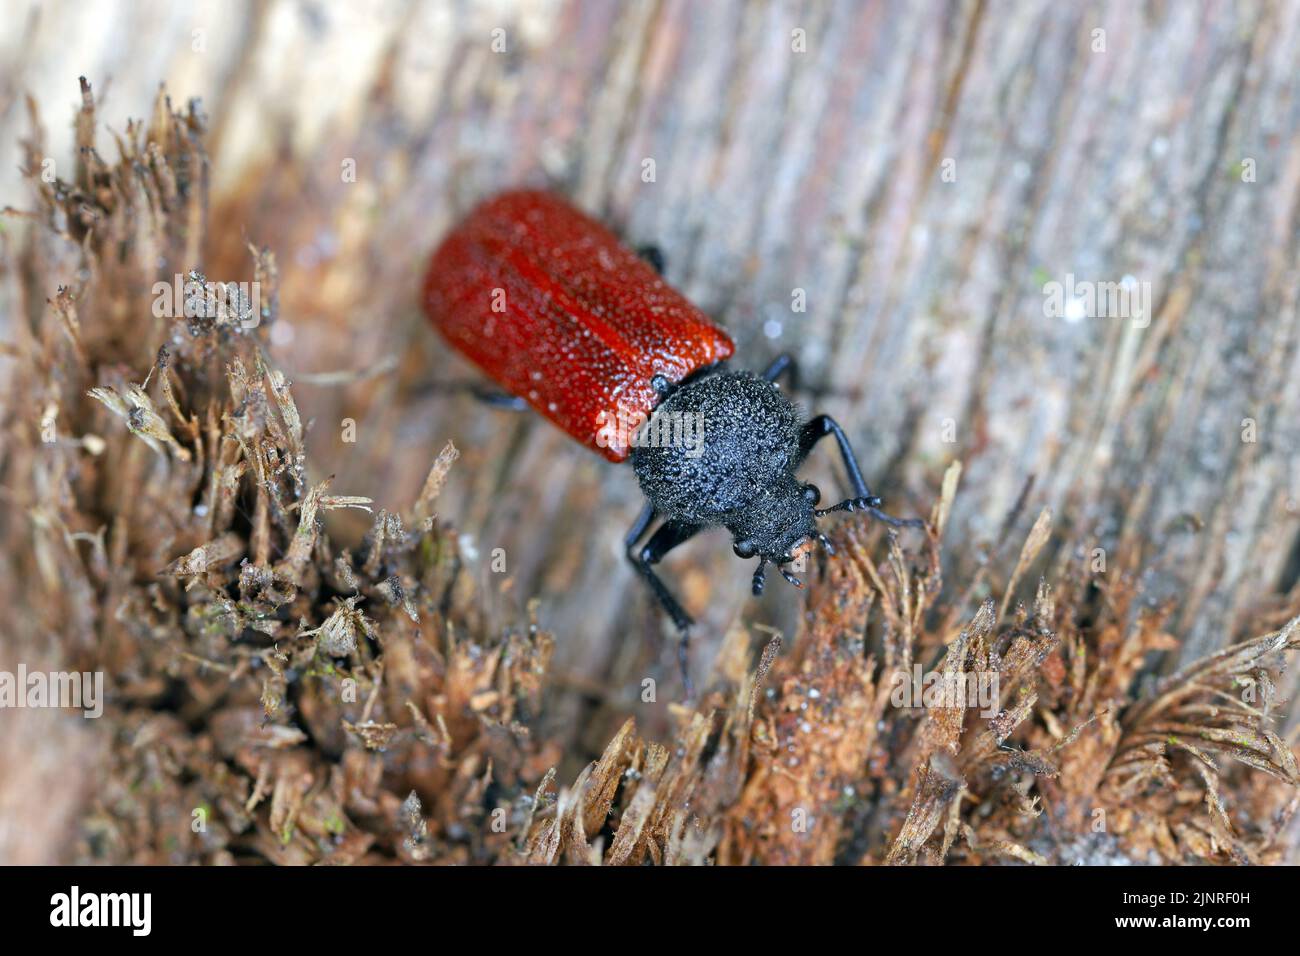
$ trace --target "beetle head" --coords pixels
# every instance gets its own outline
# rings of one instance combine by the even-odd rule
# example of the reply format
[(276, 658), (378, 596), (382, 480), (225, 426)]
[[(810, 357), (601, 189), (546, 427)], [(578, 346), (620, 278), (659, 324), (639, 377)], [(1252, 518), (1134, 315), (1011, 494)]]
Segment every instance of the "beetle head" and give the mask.
[(783, 577), (796, 587), (803, 587), (803, 582), (792, 572), (790, 565), (799, 566), (819, 543), (831, 554), (834, 548), (816, 526), (817, 509), (820, 493), (815, 485), (792, 481), (776, 493), (765, 495), (729, 526), (734, 536), (733, 551), (741, 558), (759, 558), (759, 563), (753, 578), (753, 593), (758, 596), (763, 592), (768, 564), (775, 565)]

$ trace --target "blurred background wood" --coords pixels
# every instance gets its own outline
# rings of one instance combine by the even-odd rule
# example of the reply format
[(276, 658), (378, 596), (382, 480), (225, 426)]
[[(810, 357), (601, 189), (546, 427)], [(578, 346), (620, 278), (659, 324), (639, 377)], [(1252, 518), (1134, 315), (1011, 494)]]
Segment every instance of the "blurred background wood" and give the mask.
[[(1274, 625), (1295, 605), (1300, 519), (1300, 270), (1296, 269), (1300, 194), (1300, 3), (906, 3), (659, 2), (83, 3), (10, 4), (0, 33), (0, 202), (22, 208), (27, 200), (14, 164), (29, 125), (22, 94), (33, 94), (57, 165), (73, 163), (70, 117), (84, 73), (115, 130), (147, 113), (160, 80), (175, 100), (200, 96), (213, 127), (214, 243), (197, 267), (227, 282), (252, 278), (246, 241), (275, 250), (284, 283), (272, 354), (297, 381), (317, 475), (337, 473), (334, 489), (400, 507), (414, 500), (434, 454), (449, 437), (464, 452), (438, 505), (458, 525), (483, 581), (497, 581), (500, 625), (517, 623), (530, 596), (559, 640), (558, 666), (579, 690), (566, 714), (598, 744), (649, 675), (675, 688), (670, 641), (622, 556), (621, 537), (640, 503), (631, 469), (615, 470), (542, 422), (427, 393), (424, 386), (473, 374), (428, 329), (416, 301), (422, 263), (444, 229), (475, 200), (515, 183), (552, 184), (635, 242), (664, 248), (669, 279), (734, 333), (741, 362), (754, 367), (789, 349), (854, 439), (870, 479), (896, 514), (928, 511), (946, 463), (961, 458), (966, 469), (949, 538), (952, 575), (971, 570), (1029, 483), (1016, 541), (1044, 505), (1055, 511), (1058, 539), (1144, 549), (1151, 600), (1176, 599), (1183, 660)], [(778, 580), (758, 603), (726, 540), (711, 534), (666, 563), (700, 623), (695, 664), (702, 672), (726, 629), (741, 620), (792, 628), (803, 599)], [(1046, 315), (1045, 283), (1079, 281), (1150, 283), (1151, 321)], [(812, 472), (824, 489), (841, 485), (827, 457)], [(4, 324), (20, 309), (8, 280), (0, 288)], [(378, 372), (338, 384), (312, 376), (341, 371)], [(508, 575), (490, 572), (492, 549), (504, 549)]]

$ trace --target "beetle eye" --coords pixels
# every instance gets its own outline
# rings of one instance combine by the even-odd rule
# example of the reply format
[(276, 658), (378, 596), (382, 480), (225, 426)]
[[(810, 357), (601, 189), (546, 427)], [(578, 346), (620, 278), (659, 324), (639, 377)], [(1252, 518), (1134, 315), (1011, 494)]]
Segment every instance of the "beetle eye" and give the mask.
[(733, 543), (733, 551), (738, 557), (746, 559), (751, 558), (756, 554), (756, 544), (751, 540), (744, 540)]
[(803, 497), (815, 506), (820, 501), (821, 497), (820, 491), (814, 484), (808, 483), (803, 486)]

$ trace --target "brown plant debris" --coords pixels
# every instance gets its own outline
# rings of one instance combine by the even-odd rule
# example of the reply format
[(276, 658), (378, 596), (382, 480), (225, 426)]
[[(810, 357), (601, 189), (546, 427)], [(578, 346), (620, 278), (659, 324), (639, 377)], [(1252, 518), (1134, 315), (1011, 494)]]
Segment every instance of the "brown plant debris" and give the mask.
[[(1124, 547), (1100, 574), (1086, 560), (1086, 539), (1052, 551), (1053, 515), (1039, 514), (1014, 561), (995, 546), (971, 579), (945, 585), (942, 543), (961, 469), (949, 468), (926, 535), (896, 538), (848, 517), (831, 531), (838, 553), (813, 576), (805, 625), (792, 641), (735, 627), (699, 706), (678, 709), (675, 740), (643, 739), (632, 713), (599, 754), (567, 754), (543, 733), (545, 711), (561, 695), (548, 670), (554, 639), (531, 619), (504, 633), (488, 630), (476, 585), (462, 570), (456, 529), (434, 507), (459, 453), (447, 443), (414, 502), (375, 505), (314, 474), (304, 445), (305, 415), (263, 345), (280, 312), (274, 252), (252, 247), (246, 270), (260, 285), (260, 311), (202, 285), (199, 255), (209, 240), (204, 120), (194, 106), (180, 112), (160, 93), (151, 121), (126, 125), (109, 160), (95, 149), (96, 109), (88, 86), (77, 122), (79, 160), (73, 181), (40, 179), (40, 128), (25, 148), (35, 204), (18, 261), (27, 309), (6, 355), (13, 365), (0, 462), (8, 573), (68, 667), (109, 675), (110, 706), (97, 728), (106, 746), (70, 857), (84, 862), (466, 863), (619, 864), (1275, 862), (1294, 857), (1297, 768), (1292, 742), (1279, 735), (1275, 669), (1300, 641), (1296, 620), (1160, 678), (1160, 653), (1178, 645), (1167, 628), (1176, 602), (1146, 596), (1140, 542)], [(153, 284), (179, 274), (201, 284), (176, 315), (151, 310)], [(373, 524), (362, 540), (342, 547), (327, 530), (341, 510), (369, 512)], [(910, 697), (923, 672), (958, 698)], [(1039, 574), (1027, 604), (1019, 583)]]

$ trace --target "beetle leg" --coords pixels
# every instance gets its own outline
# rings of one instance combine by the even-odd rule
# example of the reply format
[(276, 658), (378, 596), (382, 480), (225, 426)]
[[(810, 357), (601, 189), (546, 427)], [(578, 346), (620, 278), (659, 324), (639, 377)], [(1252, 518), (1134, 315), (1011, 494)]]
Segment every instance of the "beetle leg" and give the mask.
[(656, 513), (652, 504), (646, 503), (632, 526), (624, 537), (625, 549), (629, 559), (635, 565), (638, 561), (633, 547), (644, 533), (654, 519)]
[(476, 400), (490, 407), (513, 411), (526, 411), (531, 407), (525, 399), (509, 393), (480, 386), (471, 386), (469, 390)]
[(775, 383), (782, 375), (786, 375), (790, 392), (799, 391), (816, 398), (834, 394), (850, 394), (827, 386), (813, 385), (805, 381), (801, 373), (797, 359), (791, 353), (781, 353), (772, 360), (761, 375), (765, 380)]
[(804, 426), (800, 438), (800, 461), (807, 457), (815, 444), (826, 435), (834, 435), (844, 464), (854, 491), (855, 496), (827, 509), (820, 509), (815, 513), (822, 515), (837, 511), (847, 511), (864, 510), (883, 522), (896, 527), (925, 527), (922, 519), (900, 519), (889, 515), (879, 509), (882, 500), (870, 492), (851, 446), (841, 427), (832, 417), (823, 414), (815, 417)]
[(797, 360), (789, 353), (782, 353), (774, 358), (761, 375), (765, 380), (775, 383), (780, 376), (787, 374), (791, 392), (799, 389), (799, 374)]
[(689, 676), (689, 642), (692, 620), (653, 568), (669, 551), (687, 541), (701, 530), (701, 526), (668, 521), (659, 527), (645, 544), (638, 550), (635, 543), (653, 519), (654, 509), (647, 505), (626, 537), (628, 558), (649, 585), (657, 600), (672, 620), (679, 633), (678, 660), (688, 698), (694, 695)]
[(665, 257), (660, 247), (655, 244), (645, 244), (636, 247), (634, 251), (642, 259), (653, 268), (656, 273), (662, 276), (666, 266)]
[[(803, 462), (817, 442), (828, 435), (833, 435), (837, 441), (843, 462), (856, 497), (861, 498), (874, 498), (871, 493), (863, 477), (855, 455), (847, 438), (839, 424), (828, 415), (822, 414), (814, 417), (803, 427), (799, 442), (799, 460)], [(877, 506), (880, 502), (877, 497), (872, 504)]]
[(639, 551), (632, 550), (631, 556), (636, 567), (650, 585), (656, 596), (679, 630), (685, 633), (693, 625), (693, 621), (652, 568), (670, 551), (690, 539), (700, 530), (699, 526), (669, 521), (661, 525)]
[(478, 401), (493, 408), (515, 411), (526, 411), (531, 407), (525, 399), (477, 382), (455, 381), (457, 382), (430, 382), (414, 387), (412, 395), (416, 400), (430, 395), (445, 394), (468, 393)]

